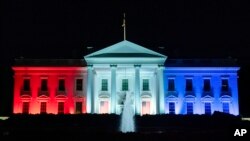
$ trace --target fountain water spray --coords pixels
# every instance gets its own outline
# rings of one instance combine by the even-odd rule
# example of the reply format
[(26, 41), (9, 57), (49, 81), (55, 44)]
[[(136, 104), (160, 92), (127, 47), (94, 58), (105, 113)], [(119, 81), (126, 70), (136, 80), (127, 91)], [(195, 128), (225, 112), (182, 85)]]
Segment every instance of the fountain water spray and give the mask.
[(125, 133), (130, 132), (135, 132), (134, 114), (134, 113), (131, 103), (132, 105), (132, 101), (131, 96), (127, 91), (126, 93), (125, 100), (123, 109), (122, 113), (121, 122), (121, 132)]

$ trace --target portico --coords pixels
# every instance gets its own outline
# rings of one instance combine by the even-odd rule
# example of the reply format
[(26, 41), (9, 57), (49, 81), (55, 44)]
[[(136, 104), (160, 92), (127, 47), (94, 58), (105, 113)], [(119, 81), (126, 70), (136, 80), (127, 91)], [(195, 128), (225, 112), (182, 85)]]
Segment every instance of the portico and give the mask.
[(164, 107), (163, 69), (163, 65), (167, 57), (163, 55), (128, 41), (125, 40), (123, 41), (88, 55), (84, 57), (91, 73), (88, 72), (88, 82), (87, 86), (93, 86), (90, 91), (87, 92), (87, 99), (91, 101), (87, 105), (87, 109), (95, 109), (92, 111), (87, 111), (93, 113), (113, 113), (120, 114), (122, 110), (123, 106), (123, 102), (125, 97), (125, 93), (130, 93), (133, 97), (133, 102), (131, 103), (134, 108), (134, 112), (137, 114), (152, 114), (163, 113), (165, 112)]

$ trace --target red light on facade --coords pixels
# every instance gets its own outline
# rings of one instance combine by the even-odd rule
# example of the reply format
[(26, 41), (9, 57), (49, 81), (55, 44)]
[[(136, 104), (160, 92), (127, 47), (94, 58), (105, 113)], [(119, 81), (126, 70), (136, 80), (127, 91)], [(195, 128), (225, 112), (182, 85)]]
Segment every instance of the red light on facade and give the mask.
[[(86, 113), (86, 100), (85, 95), (86, 95), (84, 90), (76, 92), (75, 87), (76, 78), (80, 78), (85, 79), (83, 74), (85, 73), (85, 69), (81, 67), (12, 67), (15, 72), (14, 79), (15, 79), (14, 88), (14, 96), (13, 109), (13, 113), (23, 113), (36, 114), (45, 113), (54, 114), (58, 114), (58, 103), (62, 102), (64, 103), (63, 112), (65, 114), (72, 114), (76, 113), (76, 102), (81, 102), (82, 106), (79, 113)], [(61, 79), (65, 82), (63, 91), (59, 87), (59, 80)]]

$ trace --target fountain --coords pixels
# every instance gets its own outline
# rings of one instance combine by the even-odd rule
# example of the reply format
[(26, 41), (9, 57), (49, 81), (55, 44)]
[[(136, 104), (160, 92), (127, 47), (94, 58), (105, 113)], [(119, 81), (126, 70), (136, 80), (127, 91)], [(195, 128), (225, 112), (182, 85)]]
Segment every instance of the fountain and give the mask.
[(130, 132), (135, 132), (134, 114), (131, 104), (132, 103), (131, 96), (131, 95), (126, 92), (124, 106), (122, 113), (121, 122), (121, 132), (125, 133)]

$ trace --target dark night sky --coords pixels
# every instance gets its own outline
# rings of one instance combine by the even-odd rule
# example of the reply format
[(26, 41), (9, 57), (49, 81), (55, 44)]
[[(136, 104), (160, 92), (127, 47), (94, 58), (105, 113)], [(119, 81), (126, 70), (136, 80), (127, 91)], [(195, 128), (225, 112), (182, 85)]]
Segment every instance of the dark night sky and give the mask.
[[(250, 116), (249, 103), (250, 98), (248, 92), (247, 84), (250, 80), (249, 54), (250, 40), (250, 13), (249, 4), (240, 1), (230, 0), (222, 0), (184, 1), (148, 0), (126, 1), (116, 0), (112, 1), (80, 0), (53, 0), (49, 1), (43, 0), (1, 0), (1, 42), (0, 84), (0, 115), (7, 115), (11, 113), (12, 107), (12, 94), (13, 80), (11, 66), (15, 58), (23, 57), (26, 58), (81, 58), (86, 54), (118, 42), (123, 40), (122, 22), (123, 12), (126, 12), (127, 36), (128, 40), (162, 53), (172, 58), (237, 58), (239, 66), (241, 66), (239, 82), (240, 112), (243, 116)], [(92, 50), (87, 50), (88, 45), (94, 47)], [(163, 46), (166, 49), (159, 49)]]

